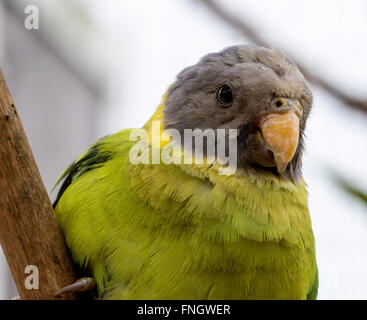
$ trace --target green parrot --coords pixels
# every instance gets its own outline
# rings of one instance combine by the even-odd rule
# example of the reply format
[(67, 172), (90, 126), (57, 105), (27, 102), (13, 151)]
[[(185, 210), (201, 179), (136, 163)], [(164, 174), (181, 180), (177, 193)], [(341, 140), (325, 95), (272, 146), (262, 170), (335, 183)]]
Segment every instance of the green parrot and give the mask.
[[(59, 181), (61, 185), (54, 205), (56, 214), (74, 263), (94, 279), (69, 286), (60, 291), (80, 291), (95, 281), (99, 298), (108, 299), (317, 299), (318, 279), (314, 239), (308, 207), (306, 184), (302, 177), (302, 157), (306, 122), (312, 106), (313, 97), (304, 77), (291, 59), (278, 50), (254, 46), (234, 46), (205, 56), (196, 64), (182, 71), (163, 97), (161, 105), (143, 128), (149, 137), (137, 139), (133, 129), (124, 130), (99, 140), (63, 173)], [(171, 153), (188, 151), (185, 144), (176, 139), (168, 140), (166, 131), (173, 130), (183, 136), (187, 130), (236, 129), (235, 170), (226, 175), (228, 167), (218, 156), (213, 159), (204, 151), (204, 163), (183, 162), (180, 154), (169, 163), (152, 161), (153, 155), (172, 145)], [(147, 156), (149, 161), (134, 161), (140, 157)], [(195, 143), (188, 147), (192, 153)], [(154, 135), (163, 139), (154, 139)]]

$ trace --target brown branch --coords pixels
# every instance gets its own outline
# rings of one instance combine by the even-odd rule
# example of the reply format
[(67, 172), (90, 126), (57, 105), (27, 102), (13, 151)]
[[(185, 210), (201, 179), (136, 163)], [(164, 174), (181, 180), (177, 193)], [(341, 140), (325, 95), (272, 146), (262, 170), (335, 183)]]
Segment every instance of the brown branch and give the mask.
[[(266, 40), (261, 37), (258, 32), (243, 19), (235, 16), (227, 11), (215, 0), (197, 0), (206, 6), (210, 11), (230, 26), (235, 29), (248, 39), (255, 44), (262, 46), (269, 47), (269, 45)], [(311, 72), (301, 63), (295, 60), (296, 63), (308, 81), (321, 88), (336, 98), (342, 101), (346, 105), (360, 111), (367, 112), (367, 101), (361, 100), (349, 95), (348, 93), (344, 92), (339, 88), (329, 82), (325, 79)]]
[[(54, 299), (54, 291), (75, 281), (75, 275), (72, 264), (69, 258), (62, 234), (55, 217), (52, 206), (43, 183), (21, 122), (0, 69), (0, 243), (3, 249), (20, 295), (21, 299)], [(25, 274), (25, 268), (30, 265), (37, 266), (39, 273), (39, 289), (27, 289), (25, 283), (26, 278), (33, 273)], [(76, 295), (65, 295), (63, 299), (77, 299)]]

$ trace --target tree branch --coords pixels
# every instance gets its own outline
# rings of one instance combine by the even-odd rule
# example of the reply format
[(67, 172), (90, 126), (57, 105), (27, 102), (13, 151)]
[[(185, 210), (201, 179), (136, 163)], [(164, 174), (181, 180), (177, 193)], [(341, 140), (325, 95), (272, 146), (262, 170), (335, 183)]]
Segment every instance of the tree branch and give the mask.
[[(69, 258), (62, 234), (36, 164), (20, 119), (0, 69), (0, 203), (0, 243), (3, 249), (20, 295), (21, 299), (54, 299), (54, 291), (74, 282), (76, 278), (72, 264)], [(26, 289), (25, 279), (33, 273), (25, 274), (26, 267), (31, 265), (37, 267), (39, 272), (39, 289)], [(63, 299), (77, 299), (76, 295), (63, 295)], [(34, 272), (31, 284), (35, 285), (36, 277)]]
[[(215, 0), (197, 0), (203, 4), (213, 13), (219, 18), (242, 34), (245, 37), (255, 44), (262, 46), (269, 47), (269, 45), (266, 40), (261, 37), (258, 32), (243, 19), (235, 16), (227, 11)], [(354, 109), (365, 112), (367, 113), (367, 101), (361, 100), (354, 97), (343, 91), (323, 78), (311, 72), (301, 63), (295, 59), (294, 60), (308, 81), (321, 88), (336, 98), (342, 101), (346, 105)]]

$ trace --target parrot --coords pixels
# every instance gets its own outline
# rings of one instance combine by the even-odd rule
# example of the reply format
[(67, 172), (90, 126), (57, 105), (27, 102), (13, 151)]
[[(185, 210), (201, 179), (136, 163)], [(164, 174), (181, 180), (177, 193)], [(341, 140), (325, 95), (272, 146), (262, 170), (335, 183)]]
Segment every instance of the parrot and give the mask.
[[(133, 129), (126, 129), (101, 139), (94, 144), (62, 173), (56, 185), (60, 185), (54, 204), (55, 213), (73, 262), (86, 277), (60, 290), (59, 296), (66, 292), (90, 290), (94, 286), (98, 299), (123, 300), (309, 300), (318, 298), (318, 273), (313, 232), (308, 204), (308, 188), (302, 174), (302, 162), (306, 123), (313, 104), (313, 95), (305, 78), (293, 60), (279, 49), (248, 45), (235, 45), (204, 56), (195, 65), (184, 68), (168, 88), (155, 112), (142, 128), (148, 137), (136, 137)], [(183, 136), (187, 130), (234, 130), (236, 169), (230, 174), (226, 174), (226, 165), (216, 156), (212, 160), (204, 151), (204, 163), (179, 161), (180, 155), (168, 163), (152, 161), (154, 151), (160, 152), (170, 144), (181, 153), (195, 146), (185, 146), (182, 141), (167, 138), (166, 131), (174, 130)], [(131, 161), (138, 145), (141, 149), (135, 157), (147, 155), (149, 161)], [(163, 137), (158, 142), (152, 135)]]

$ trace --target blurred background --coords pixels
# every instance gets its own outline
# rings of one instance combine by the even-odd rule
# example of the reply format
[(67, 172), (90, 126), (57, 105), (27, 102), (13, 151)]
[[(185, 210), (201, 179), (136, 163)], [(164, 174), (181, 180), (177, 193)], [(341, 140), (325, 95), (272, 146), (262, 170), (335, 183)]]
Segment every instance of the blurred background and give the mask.
[[(105, 0), (31, 0), (0, 0), (0, 65), (19, 111), (47, 189), (50, 191), (60, 172), (96, 139), (124, 128), (142, 126), (158, 105), (162, 95), (180, 70), (197, 62), (201, 56), (234, 44), (263, 43), (282, 49), (298, 62), (309, 77), (315, 98), (314, 108), (307, 127), (307, 148), (304, 160), (304, 175), (309, 186), (311, 215), (315, 236), (320, 278), (319, 299), (367, 299), (367, 206), (349, 193), (365, 196), (358, 190), (367, 190), (367, 102), (367, 72), (366, 67), (367, 45), (367, 2), (363, 0), (279, 0), (275, 1), (261, 0), (162, 0), (158, 1), (140, 0), (133, 1)], [(4, 257), (0, 251), (0, 299), (9, 299), (17, 294)], [(39, 10), (39, 29), (25, 29), (25, 8), (32, 3)], [(343, 179), (343, 185), (332, 178), (335, 173)]]

